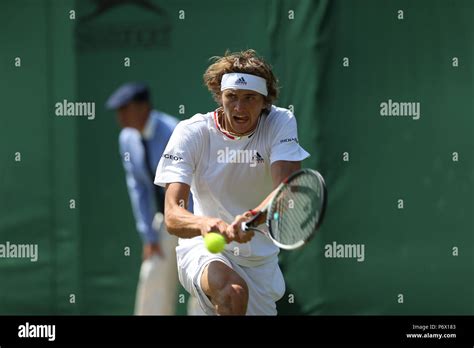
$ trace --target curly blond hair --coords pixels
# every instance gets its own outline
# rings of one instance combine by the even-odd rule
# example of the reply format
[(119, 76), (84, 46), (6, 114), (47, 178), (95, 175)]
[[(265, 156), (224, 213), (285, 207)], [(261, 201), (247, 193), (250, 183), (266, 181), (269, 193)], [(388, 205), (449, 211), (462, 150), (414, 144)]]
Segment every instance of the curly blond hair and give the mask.
[(255, 75), (266, 79), (268, 94), (265, 98), (265, 102), (267, 106), (271, 106), (278, 96), (278, 81), (272, 71), (271, 66), (264, 61), (262, 57), (258, 56), (255, 50), (249, 49), (244, 51), (231, 53), (230, 51), (226, 51), (224, 57), (215, 56), (209, 59), (216, 61), (209, 66), (203, 76), (204, 82), (207, 87), (212, 94), (215, 101), (221, 106), (221, 80), (223, 75), (227, 73), (243, 73)]

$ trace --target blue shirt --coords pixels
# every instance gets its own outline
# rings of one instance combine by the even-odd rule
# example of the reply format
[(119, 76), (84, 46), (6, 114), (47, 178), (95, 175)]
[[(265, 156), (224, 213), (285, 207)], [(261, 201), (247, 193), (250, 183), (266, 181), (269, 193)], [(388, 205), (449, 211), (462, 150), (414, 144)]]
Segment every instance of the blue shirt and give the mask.
[(159, 161), (173, 131), (179, 120), (167, 114), (152, 110), (142, 133), (133, 128), (123, 128), (119, 136), (119, 147), (125, 172), (127, 186), (136, 223), (136, 227), (144, 243), (157, 243), (159, 239), (158, 231), (153, 230), (152, 224), (154, 216), (157, 211), (155, 196), (155, 189), (145, 157), (145, 150), (142, 141), (142, 137), (147, 142), (149, 161), (153, 170), (153, 176)]

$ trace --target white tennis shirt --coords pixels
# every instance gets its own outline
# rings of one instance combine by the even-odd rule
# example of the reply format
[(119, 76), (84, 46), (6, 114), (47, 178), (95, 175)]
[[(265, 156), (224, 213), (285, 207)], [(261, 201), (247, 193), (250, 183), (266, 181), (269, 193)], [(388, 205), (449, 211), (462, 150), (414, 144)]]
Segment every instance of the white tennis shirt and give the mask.
[[(194, 214), (200, 216), (217, 217), (230, 224), (236, 216), (256, 207), (262, 202), (273, 189), (273, 185), (270, 168), (272, 163), (279, 160), (292, 161), (301, 161), (310, 156), (298, 143), (296, 118), (289, 110), (273, 106), (269, 113), (260, 117), (256, 130), (250, 135), (236, 138), (222, 132), (218, 124), (216, 111), (205, 114), (197, 114), (189, 119), (180, 122), (175, 129), (158, 164), (155, 180), (156, 185), (164, 186), (168, 183), (180, 182), (190, 185), (193, 196)], [(250, 242), (241, 244), (234, 242), (227, 245), (224, 254), (244, 266), (255, 266), (266, 262), (278, 253), (278, 248), (263, 234), (257, 232)], [(180, 244), (202, 242), (202, 235), (189, 239), (179, 239)]]

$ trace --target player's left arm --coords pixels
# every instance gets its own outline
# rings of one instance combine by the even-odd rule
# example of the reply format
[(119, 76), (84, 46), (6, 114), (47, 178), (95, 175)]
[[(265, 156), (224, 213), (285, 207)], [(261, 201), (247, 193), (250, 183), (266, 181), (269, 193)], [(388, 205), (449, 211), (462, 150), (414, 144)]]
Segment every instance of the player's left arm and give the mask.
[[(271, 166), (271, 172), (273, 184), (273, 191), (256, 207), (252, 211), (256, 212), (261, 210), (267, 205), (280, 183), (293, 173), (301, 169), (301, 161), (275, 161)], [(231, 230), (241, 238), (249, 236), (249, 232), (242, 232), (240, 227), (242, 222), (250, 220), (253, 215), (250, 210), (242, 215), (238, 215), (234, 220), (227, 228)], [(253, 232), (251, 236), (253, 238)]]
[(257, 207), (252, 210), (254, 211), (259, 211), (267, 205), (276, 189), (280, 184), (284, 180), (292, 174), (300, 169), (301, 169), (301, 161), (285, 161), (281, 160), (283, 161), (278, 161), (274, 162), (271, 166), (271, 173), (273, 184), (273, 191), (267, 196), (265, 200), (260, 203)]
[(282, 181), (295, 172), (301, 169), (301, 161), (275, 161), (271, 166), (271, 172), (273, 184), (274, 190)]

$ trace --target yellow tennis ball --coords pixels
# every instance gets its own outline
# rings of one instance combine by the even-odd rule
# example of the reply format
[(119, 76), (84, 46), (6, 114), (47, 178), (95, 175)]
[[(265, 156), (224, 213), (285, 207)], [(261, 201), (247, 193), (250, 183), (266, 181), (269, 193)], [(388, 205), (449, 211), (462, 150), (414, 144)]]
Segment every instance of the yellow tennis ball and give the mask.
[(212, 232), (207, 234), (204, 238), (204, 242), (208, 250), (212, 253), (220, 253), (224, 248), (226, 244), (226, 240), (225, 240), (224, 236), (218, 233), (217, 233)]

